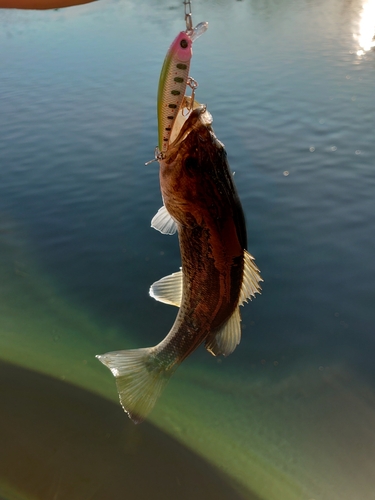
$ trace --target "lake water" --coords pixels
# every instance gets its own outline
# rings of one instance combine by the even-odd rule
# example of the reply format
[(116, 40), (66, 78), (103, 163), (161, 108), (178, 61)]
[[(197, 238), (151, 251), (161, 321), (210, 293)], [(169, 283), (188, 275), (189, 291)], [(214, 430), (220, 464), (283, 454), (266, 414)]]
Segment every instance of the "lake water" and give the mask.
[[(193, 22), (209, 21), (209, 29), (194, 45), (191, 75), (198, 81), (197, 100), (206, 104), (213, 116), (216, 135), (225, 144), (247, 220), (249, 247), (264, 278), (262, 294), (242, 309), (243, 337), (236, 351), (226, 359), (212, 358), (202, 347), (178, 369), (147, 423), (134, 427), (119, 406), (113, 377), (93, 356), (112, 350), (154, 345), (168, 333), (177, 311), (148, 297), (150, 283), (177, 270), (181, 264), (177, 238), (164, 236), (150, 228), (150, 220), (161, 205), (157, 163), (146, 166), (157, 142), (156, 93), (160, 69), (169, 44), (184, 27), (183, 8), (179, 1), (103, 0), (62, 10), (38, 11), (0, 10), (0, 355), (6, 404), (1, 407), (4, 434), (10, 439), (0, 453), (0, 496), (5, 499), (106, 498), (105, 482), (113, 476), (102, 474), (100, 486), (91, 478), (107, 465), (102, 456), (120, 457), (125, 469), (130, 463), (135, 476), (131, 498), (168, 498), (217, 497), (211, 486), (217, 480), (224, 498), (279, 500), (371, 500), (375, 494), (375, 375), (373, 359), (375, 350), (375, 83), (375, 0), (255, 0), (231, 1), (196, 0), (193, 4)], [(162, 469), (155, 484), (156, 448), (168, 447), (161, 461), (184, 459), (170, 478)], [(48, 444), (61, 430), (71, 463), (56, 459), (62, 442), (35, 452), (34, 442)], [(97, 438), (108, 431), (106, 411), (124, 446), (120, 449)], [(44, 454), (37, 477), (46, 487), (38, 489), (28, 475), (29, 463)], [(81, 440), (77, 439), (94, 409), (101, 413)], [(77, 474), (74, 464), (96, 456), (96, 463)], [(124, 482), (111, 490), (111, 499), (125, 498)], [(86, 405), (77, 419), (74, 412), (82, 393)], [(199, 476), (194, 464), (197, 459), (208, 472)], [(22, 380), (28, 393), (23, 409)], [(57, 413), (57, 393), (65, 402)], [(74, 432), (65, 426), (78, 422)]]

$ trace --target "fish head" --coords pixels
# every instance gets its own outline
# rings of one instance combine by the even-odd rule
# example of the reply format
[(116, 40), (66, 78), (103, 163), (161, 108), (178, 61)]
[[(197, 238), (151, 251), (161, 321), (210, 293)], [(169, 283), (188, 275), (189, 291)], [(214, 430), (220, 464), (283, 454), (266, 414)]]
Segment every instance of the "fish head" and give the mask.
[(186, 116), (182, 115), (180, 122), (176, 122), (176, 137), (159, 161), (160, 167), (160, 185), (165, 206), (174, 220), (186, 227), (195, 225), (201, 214), (200, 208), (205, 198), (205, 185), (211, 182), (211, 171), (221, 168), (223, 146), (217, 139), (211, 126), (213, 119), (206, 106), (200, 104), (195, 101), (192, 107), (188, 112)]

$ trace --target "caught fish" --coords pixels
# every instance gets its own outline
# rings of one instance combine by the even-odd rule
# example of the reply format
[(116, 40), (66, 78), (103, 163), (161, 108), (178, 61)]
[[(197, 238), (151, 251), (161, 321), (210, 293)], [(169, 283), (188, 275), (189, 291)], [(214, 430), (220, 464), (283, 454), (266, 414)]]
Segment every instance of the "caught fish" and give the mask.
[(206, 21), (198, 24), (195, 28), (181, 32), (179, 34), (172, 43), (166, 55), (162, 68), (159, 81), (157, 105), (158, 123), (158, 147), (160, 152), (166, 151), (177, 114), (181, 107), (182, 102), (184, 98), (187, 85), (194, 81), (189, 78), (189, 72), (192, 55), (192, 44), (199, 36), (207, 30), (208, 24)]
[(181, 362), (203, 343), (208, 351), (215, 356), (231, 354), (240, 342), (241, 332), (239, 307), (260, 292), (260, 273), (247, 249), (247, 236), (244, 215), (227, 160), (227, 155), (223, 145), (216, 137), (212, 128), (212, 117), (205, 106), (195, 103), (185, 97), (175, 127), (176, 137), (159, 160), (161, 192), (164, 204), (152, 221), (152, 226), (164, 233), (171, 234), (177, 230), (181, 254), (182, 269), (151, 285), (150, 295), (157, 300), (180, 307), (176, 319), (168, 335), (154, 347), (132, 350), (111, 352), (97, 357), (115, 376), (121, 404), (131, 419), (136, 423), (141, 422), (151, 410), (167, 382)]

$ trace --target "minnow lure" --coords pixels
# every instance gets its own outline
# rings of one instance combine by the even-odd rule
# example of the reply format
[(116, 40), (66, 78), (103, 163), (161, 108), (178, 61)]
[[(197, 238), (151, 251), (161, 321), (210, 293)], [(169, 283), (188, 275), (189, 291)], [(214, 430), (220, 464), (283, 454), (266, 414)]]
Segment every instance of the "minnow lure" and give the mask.
[(192, 55), (192, 44), (197, 38), (207, 30), (208, 22), (202, 22), (193, 29), (187, 29), (186, 31), (180, 32), (171, 45), (166, 55), (160, 75), (157, 100), (158, 128), (158, 150), (163, 153), (167, 150), (174, 123), (184, 98), (187, 85), (195, 86), (196, 82), (189, 78), (189, 72)]

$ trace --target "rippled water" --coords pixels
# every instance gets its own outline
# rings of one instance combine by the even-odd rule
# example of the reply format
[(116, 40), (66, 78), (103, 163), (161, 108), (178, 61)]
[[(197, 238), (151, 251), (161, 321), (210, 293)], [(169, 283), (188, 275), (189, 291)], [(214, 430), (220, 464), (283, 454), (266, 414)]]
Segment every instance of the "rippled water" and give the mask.
[[(182, 365), (153, 414), (150, 421), (193, 449), (262, 499), (368, 500), (374, 492), (374, 412), (375, 238), (375, 118), (373, 90), (375, 71), (374, 32), (375, 4), (373, 0), (310, 2), (300, 0), (221, 2), (195, 0), (193, 7), (194, 22), (209, 21), (209, 30), (195, 43), (191, 74), (199, 83), (197, 98), (209, 106), (218, 138), (224, 141), (247, 219), (250, 249), (264, 277), (263, 295), (242, 309), (244, 336), (236, 352), (223, 361), (214, 359), (201, 349)], [(58, 11), (0, 11), (0, 260), (1, 276), (0, 358), (76, 383), (115, 400), (114, 382), (93, 355), (110, 350), (156, 344), (169, 330), (176, 311), (152, 300), (147, 293), (151, 282), (180, 268), (177, 238), (164, 236), (150, 229), (150, 220), (161, 204), (156, 163), (146, 166), (156, 144), (156, 91), (161, 64), (169, 44), (184, 24), (179, 2), (102, 1)]]

